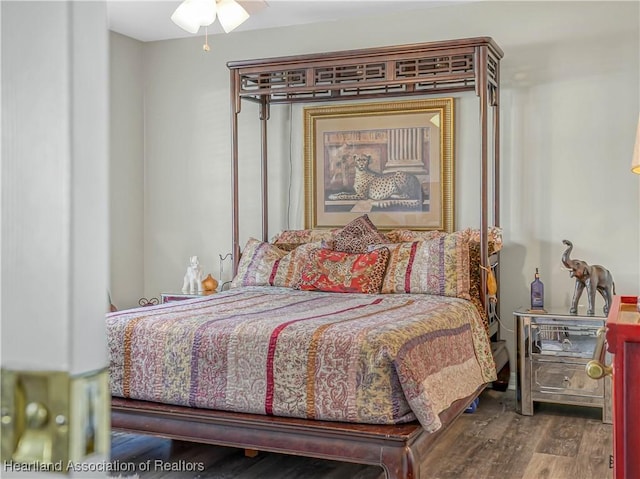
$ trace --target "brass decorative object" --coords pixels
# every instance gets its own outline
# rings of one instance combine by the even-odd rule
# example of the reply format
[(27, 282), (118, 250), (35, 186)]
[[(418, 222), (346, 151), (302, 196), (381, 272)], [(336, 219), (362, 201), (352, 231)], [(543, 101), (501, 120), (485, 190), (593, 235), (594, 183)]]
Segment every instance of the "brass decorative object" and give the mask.
[(109, 425), (110, 401), (108, 371), (105, 369), (75, 376), (59, 371), (19, 371), (2, 369), (1, 376), (2, 387), (1, 398), (1, 438), (0, 459), (6, 469), (18, 470), (21, 464), (37, 464), (40, 471), (65, 473), (71, 465), (85, 461), (95, 454), (108, 458), (110, 445)]
[(211, 274), (208, 274), (206, 278), (202, 281), (202, 285), (204, 293), (206, 294), (210, 294), (216, 291), (217, 288), (219, 283), (216, 279), (211, 276)]
[(605, 337), (606, 329), (603, 327), (598, 329), (597, 336), (597, 341), (592, 360), (587, 363), (585, 369), (587, 375), (592, 379), (596, 380), (601, 379), (607, 376), (612, 376), (613, 372), (612, 366), (606, 365), (604, 364), (604, 360), (606, 351), (605, 344)]

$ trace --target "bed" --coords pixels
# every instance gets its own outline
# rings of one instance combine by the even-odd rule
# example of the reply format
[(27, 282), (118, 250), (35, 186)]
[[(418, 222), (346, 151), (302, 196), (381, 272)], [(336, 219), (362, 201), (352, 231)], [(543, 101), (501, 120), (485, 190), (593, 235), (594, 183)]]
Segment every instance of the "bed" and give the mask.
[(434, 431), (442, 427), (438, 415), (454, 401), (472, 394), (480, 386), (496, 378), (488, 341), (482, 341), (484, 330), (480, 317), (469, 302), (455, 298), (418, 294), (397, 295), (343, 294), (262, 286), (248, 286), (194, 300), (111, 314), (109, 318), (112, 393), (117, 396), (192, 407), (312, 419), (375, 424), (404, 423), (418, 420), (425, 430)]
[[(234, 288), (210, 297), (114, 313), (107, 317), (111, 364), (112, 427), (118, 430), (155, 434), (183, 440), (379, 465), (389, 478), (420, 478), (420, 462), (435, 440), (496, 376), (496, 366), (488, 339), (497, 335), (497, 325), (486, 291), (491, 252), (490, 230), (499, 227), (498, 97), (500, 48), (488, 37), (353, 51), (228, 63), (231, 73)], [(480, 99), (481, 165), (480, 226), (475, 232), (447, 232), (396, 244), (392, 241), (370, 241), (365, 250), (342, 251), (337, 259), (333, 248), (321, 243), (289, 249), (268, 240), (266, 130), (270, 104), (442, 93), (474, 90)], [(262, 239), (250, 239), (240, 251), (238, 192), (238, 118), (242, 99), (259, 102), (262, 128)], [(417, 274), (403, 294), (392, 294), (395, 287), (387, 265), (396, 257), (397, 277), (407, 274), (407, 248), (435, 253), (445, 243), (477, 250), (477, 267), (458, 259), (457, 269), (478, 275), (475, 294), (468, 276), (440, 272), (424, 283)], [(325, 266), (352, 260), (364, 268), (346, 290), (332, 290), (336, 283)], [(386, 65), (388, 73), (383, 78), (351, 77), (347, 72), (369, 62)], [(329, 65), (342, 71), (330, 83), (314, 81), (313, 69), (325, 69)], [(489, 145), (488, 106), (493, 107), (493, 145)], [(493, 193), (489, 199), (489, 165), (492, 170)], [(376, 291), (369, 278), (380, 276)], [(419, 272), (421, 262), (411, 266)]]

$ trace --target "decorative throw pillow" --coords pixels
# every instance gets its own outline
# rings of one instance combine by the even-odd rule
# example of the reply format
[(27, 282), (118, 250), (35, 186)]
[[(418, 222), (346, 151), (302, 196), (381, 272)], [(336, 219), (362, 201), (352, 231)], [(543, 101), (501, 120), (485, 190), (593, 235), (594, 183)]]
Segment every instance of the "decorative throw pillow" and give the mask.
[(274, 263), (268, 284), (272, 286), (278, 286), (292, 288), (296, 288), (300, 282), (302, 273), (308, 262), (310, 253), (322, 247), (321, 242), (314, 242), (300, 245), (278, 261)]
[[(491, 226), (487, 228), (488, 245), (489, 255), (499, 251), (502, 247), (503, 240), (502, 239), (502, 229), (499, 227)], [(469, 242), (475, 242), (479, 244), (480, 240), (480, 229), (466, 229), (468, 236)]]
[(271, 243), (276, 245), (281, 249), (287, 251), (291, 251), (303, 244), (319, 242), (320, 241), (329, 241), (338, 230), (336, 227), (332, 229), (313, 229), (291, 230), (284, 230), (275, 236)]
[(430, 240), (401, 243), (389, 246), (390, 256), (382, 287), (381, 293), (420, 293), (456, 297), (470, 300), (469, 285), (469, 248), (466, 234), (460, 233), (449, 233)]
[(302, 273), (299, 289), (304, 290), (313, 290), (348, 293), (365, 293), (372, 294), (379, 293), (382, 283), (389, 255), (389, 250), (385, 248), (380, 248), (368, 253), (354, 254), (326, 249), (316, 249), (310, 253), (309, 260)]
[(421, 231), (402, 229), (396, 229), (385, 234), (391, 243), (398, 243), (429, 240), (448, 234), (439, 230), (419, 230)]
[(274, 265), (281, 259), (287, 255), (287, 252), (282, 250), (275, 246), (258, 240), (254, 238), (250, 238), (243, 249), (239, 264), (237, 273), (231, 283), (231, 288), (242, 286), (249, 286), (268, 285), (269, 281)]
[(232, 289), (239, 286), (277, 286), (293, 288), (299, 284), (302, 269), (308, 260), (308, 252), (320, 247), (320, 243), (310, 243), (302, 246), (290, 252), (284, 251), (273, 245), (250, 237), (243, 251), (238, 267), (238, 271), (231, 284)]
[(368, 251), (368, 246), (374, 244), (387, 243), (388, 239), (378, 231), (367, 215), (365, 214), (353, 220), (335, 234), (333, 239), (334, 243), (334, 250), (349, 253), (364, 253)]
[[(481, 276), (480, 245), (479, 241), (469, 241), (469, 256), (470, 294), (471, 300), (480, 314), (486, 329), (489, 327), (487, 313), (482, 303), (480, 280)], [(493, 250), (490, 242), (489, 247), (489, 251)]]
[[(481, 302), (480, 287), (480, 229), (466, 229), (456, 234), (466, 235), (469, 246), (469, 268), (470, 284), (469, 291), (471, 300), (477, 308), (485, 322), (485, 326), (488, 326), (487, 314)], [(440, 236), (446, 236), (447, 233), (436, 230), (420, 231), (401, 229), (386, 233), (386, 235), (392, 243), (396, 243), (409, 242), (434, 239)], [(492, 226), (488, 228), (488, 250), (490, 255), (500, 250), (502, 246), (502, 228)]]

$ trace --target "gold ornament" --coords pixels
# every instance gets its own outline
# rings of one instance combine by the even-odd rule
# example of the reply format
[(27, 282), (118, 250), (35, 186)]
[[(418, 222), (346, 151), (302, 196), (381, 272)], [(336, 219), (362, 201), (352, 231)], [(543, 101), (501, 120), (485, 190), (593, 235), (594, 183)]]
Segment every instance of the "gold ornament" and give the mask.
[(216, 291), (218, 284), (219, 284), (217, 280), (210, 275), (212, 274), (208, 274), (208, 275), (202, 282), (203, 289), (206, 294), (210, 294)]

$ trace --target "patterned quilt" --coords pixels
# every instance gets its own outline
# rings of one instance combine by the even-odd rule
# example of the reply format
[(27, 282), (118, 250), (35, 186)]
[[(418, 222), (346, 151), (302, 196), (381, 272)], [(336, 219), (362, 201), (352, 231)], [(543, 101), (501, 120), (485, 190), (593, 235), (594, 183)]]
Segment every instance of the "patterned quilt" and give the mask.
[(488, 340), (481, 318), (471, 302), (456, 298), (416, 294), (395, 294), (375, 295), (313, 292), (271, 287), (242, 287), (205, 297), (107, 314), (111, 390), (114, 396), (202, 408), (326, 420), (381, 424), (408, 422), (417, 419), (427, 431), (437, 430), (441, 425), (438, 415), (454, 401), (470, 394), (481, 384), (495, 380), (496, 374)]

